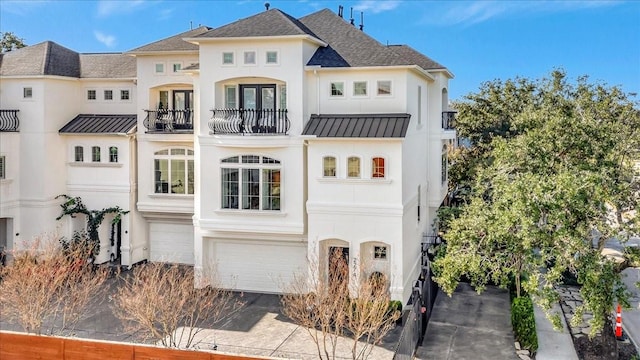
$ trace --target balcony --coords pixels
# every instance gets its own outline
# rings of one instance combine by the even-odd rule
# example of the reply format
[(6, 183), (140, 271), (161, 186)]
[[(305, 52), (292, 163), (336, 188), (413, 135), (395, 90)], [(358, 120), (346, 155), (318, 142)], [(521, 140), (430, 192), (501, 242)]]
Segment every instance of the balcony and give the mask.
[(456, 111), (443, 111), (442, 114), (442, 129), (445, 130), (453, 130), (455, 129)]
[(208, 124), (212, 134), (216, 134), (229, 135), (229, 134), (242, 135), (248, 134), (255, 135), (286, 135), (290, 127), (290, 122), (288, 118), (286, 109), (281, 109), (277, 110), (273, 109), (212, 109), (213, 114)]
[(148, 133), (193, 133), (193, 112), (191, 109), (181, 110), (157, 109), (159, 110), (145, 110), (147, 115), (143, 123)]
[(19, 120), (17, 114), (19, 110), (0, 110), (0, 132), (17, 132), (19, 127)]

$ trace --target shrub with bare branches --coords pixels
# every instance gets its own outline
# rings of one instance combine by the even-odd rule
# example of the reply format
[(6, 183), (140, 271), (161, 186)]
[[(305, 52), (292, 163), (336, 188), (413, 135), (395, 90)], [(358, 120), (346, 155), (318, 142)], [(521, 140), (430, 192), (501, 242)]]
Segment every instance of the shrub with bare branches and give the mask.
[(350, 348), (352, 359), (367, 359), (373, 350), (375, 344), (379, 344), (387, 333), (394, 328), (396, 320), (400, 317), (400, 312), (390, 308), (390, 295), (388, 289), (389, 285), (387, 279), (376, 277), (369, 279), (360, 278), (359, 274), (366, 274), (366, 266), (360, 264), (354, 259), (354, 271), (349, 276), (349, 265), (339, 250), (329, 255), (329, 264), (327, 274), (323, 273), (317, 262), (310, 264), (310, 272), (295, 274), (291, 283), (285, 285), (285, 293), (282, 297), (283, 310), (284, 314), (305, 328), (315, 343), (319, 359), (333, 359), (337, 357), (338, 343), (342, 337), (348, 337), (351, 341)]
[(123, 279), (125, 283), (117, 291), (112, 305), (115, 315), (125, 324), (125, 330), (139, 336), (145, 341), (154, 341), (167, 347), (194, 348), (200, 343), (195, 336), (202, 330), (202, 324), (213, 325), (227, 318), (242, 305), (230, 290), (223, 289), (218, 281), (214, 271), (208, 272), (210, 276), (203, 288), (194, 288), (194, 272), (192, 267), (159, 263), (147, 263), (137, 267)]
[(80, 248), (63, 248), (57, 236), (42, 236), (24, 250), (14, 252), (14, 261), (0, 270), (0, 305), (3, 315), (8, 321), (20, 324), (26, 332), (40, 334), (72, 335), (79, 321), (87, 315), (88, 305), (93, 301), (99, 301), (103, 298), (104, 283), (108, 276), (107, 270), (93, 267), (87, 260), (87, 254)]

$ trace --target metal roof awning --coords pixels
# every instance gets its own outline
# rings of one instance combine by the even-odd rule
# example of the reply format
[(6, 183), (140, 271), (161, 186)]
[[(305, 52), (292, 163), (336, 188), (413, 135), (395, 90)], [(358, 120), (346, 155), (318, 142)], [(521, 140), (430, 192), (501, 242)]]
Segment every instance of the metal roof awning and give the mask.
[(345, 138), (403, 138), (406, 134), (410, 119), (410, 114), (329, 114), (311, 115), (310, 119), (306, 125), (302, 135), (314, 135), (318, 137)]
[(60, 134), (129, 134), (135, 130), (137, 123), (137, 114), (112, 115), (80, 114), (58, 130)]

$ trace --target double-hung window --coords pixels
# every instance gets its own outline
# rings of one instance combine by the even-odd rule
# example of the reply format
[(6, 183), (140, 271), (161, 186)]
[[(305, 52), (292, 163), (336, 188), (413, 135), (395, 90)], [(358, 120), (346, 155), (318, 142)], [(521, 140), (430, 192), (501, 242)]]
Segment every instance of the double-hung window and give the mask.
[(347, 159), (347, 177), (350, 178), (360, 178), (360, 158), (358, 157), (352, 156)]
[(92, 162), (100, 162), (101, 160), (101, 148), (98, 146), (93, 146), (92, 149)]
[(332, 156), (327, 156), (323, 158), (323, 177), (336, 177), (336, 158)]
[(250, 155), (243, 155), (224, 158), (221, 162), (221, 208), (226, 209), (255, 210), (276, 211), (281, 209), (281, 161), (266, 156)]
[(194, 154), (193, 150), (186, 148), (171, 148), (155, 152), (154, 157), (154, 192), (161, 194), (194, 194)]
[(112, 147), (109, 147), (109, 162), (113, 163), (117, 163), (118, 161), (118, 148), (114, 146), (110, 146)]
[(74, 161), (77, 162), (83, 162), (84, 160), (84, 148), (81, 146), (75, 146), (74, 149)]

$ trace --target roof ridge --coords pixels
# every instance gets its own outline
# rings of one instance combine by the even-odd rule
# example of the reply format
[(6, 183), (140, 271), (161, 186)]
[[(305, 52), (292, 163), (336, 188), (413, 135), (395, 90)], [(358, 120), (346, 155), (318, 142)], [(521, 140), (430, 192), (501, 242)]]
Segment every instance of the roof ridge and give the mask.
[(44, 52), (43, 61), (41, 68), (42, 74), (47, 75), (48, 73), (47, 69), (48, 71), (49, 58), (51, 55), (51, 45), (52, 41), (47, 40), (45, 43), (45, 48)]

